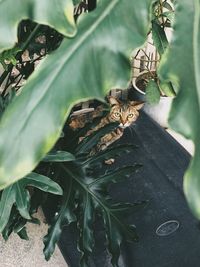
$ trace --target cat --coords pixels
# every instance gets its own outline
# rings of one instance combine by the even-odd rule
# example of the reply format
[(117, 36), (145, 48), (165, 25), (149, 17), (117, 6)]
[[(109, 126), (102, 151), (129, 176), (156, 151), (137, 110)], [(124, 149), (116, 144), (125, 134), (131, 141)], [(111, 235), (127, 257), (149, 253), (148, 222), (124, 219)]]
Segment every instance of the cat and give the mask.
[[(143, 106), (145, 102), (137, 101), (127, 101), (123, 102), (111, 96), (112, 97), (108, 97), (108, 101), (110, 105), (110, 112), (106, 116), (102, 118), (99, 124), (95, 127), (87, 132), (85, 136), (80, 138), (79, 141), (80, 142), (86, 137), (90, 135), (94, 132), (107, 125), (111, 123), (118, 122), (119, 124), (117, 128), (112, 132), (107, 134), (102, 137), (97, 145), (96, 150), (91, 151), (90, 155), (91, 155), (99, 151), (105, 150), (107, 147), (122, 137), (125, 128), (129, 127), (132, 123), (136, 121), (139, 116), (139, 111)], [(87, 122), (85, 119), (86, 115), (82, 114), (79, 116), (72, 116), (69, 126), (73, 129), (83, 128)], [(99, 106), (95, 111), (91, 113), (89, 117), (89, 121), (99, 116), (103, 111), (103, 107)]]
[(103, 115), (104, 108), (103, 105), (99, 105), (96, 109), (91, 108), (85, 109), (81, 109), (83, 110), (73, 112), (70, 117), (70, 121), (69, 125), (72, 130), (81, 129), (79, 128), (84, 128), (84, 127), (87, 123), (91, 123), (95, 118), (100, 117)]

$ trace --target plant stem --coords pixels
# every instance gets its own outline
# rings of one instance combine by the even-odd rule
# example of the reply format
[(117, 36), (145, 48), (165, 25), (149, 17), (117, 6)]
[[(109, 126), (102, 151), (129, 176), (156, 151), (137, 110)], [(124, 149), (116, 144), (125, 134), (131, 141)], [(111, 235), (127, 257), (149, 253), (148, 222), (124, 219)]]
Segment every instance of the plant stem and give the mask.
[(13, 65), (11, 69), (12, 70), (10, 70), (8, 78), (4, 89), (1, 94), (3, 95), (1, 96), (5, 96), (5, 94), (7, 90), (7, 89), (10, 85), (9, 82), (11, 75), (13, 67)]
[(41, 25), (39, 24), (38, 23), (32, 32), (29, 36), (24, 44), (23, 44), (21, 48), (22, 50), (22, 54), (24, 52), (32, 40), (35, 36), (37, 32)]
[(162, 0), (159, 0), (159, 4), (160, 8), (159, 7), (160, 11), (161, 17), (163, 28), (164, 30), (165, 24), (164, 17), (162, 16), (163, 12)]
[[(16, 56), (17, 61), (26, 49), (32, 40), (35, 36), (37, 32), (40, 27), (40, 26), (38, 23), (32, 32), (29, 36), (26, 41), (22, 46), (22, 48), (21, 46), (22, 51), (20, 51)], [(6, 78), (8, 74), (12, 71), (13, 65), (14, 64), (9, 64), (8, 66), (8, 70), (5, 70), (1, 76), (0, 79), (0, 86), (1, 86), (3, 82)]]

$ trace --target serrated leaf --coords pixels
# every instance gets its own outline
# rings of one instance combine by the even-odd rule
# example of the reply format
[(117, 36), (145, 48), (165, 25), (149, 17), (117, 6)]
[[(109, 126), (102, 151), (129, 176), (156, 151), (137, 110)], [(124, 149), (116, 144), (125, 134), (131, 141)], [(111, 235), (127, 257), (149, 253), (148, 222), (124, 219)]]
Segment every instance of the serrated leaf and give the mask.
[[(2, 116), (0, 127), (0, 189), (18, 180), (35, 168), (38, 163), (53, 146), (59, 137), (63, 125), (70, 111), (72, 105), (81, 99), (85, 99), (94, 98), (103, 99), (105, 94), (109, 89), (125, 87), (129, 78), (129, 57), (133, 49), (141, 45), (144, 41), (148, 32), (149, 20), (148, 12), (151, 4), (151, 0), (138, 1), (116, 0), (110, 1), (102, 0), (94, 11), (81, 17), (78, 24), (79, 29), (79, 33), (74, 39), (67, 39), (63, 41), (62, 45), (37, 68), (25, 86), (22, 92), (9, 106)], [(132, 11), (133, 15), (127, 16)], [(15, 125), (15, 129), (13, 132), (13, 125)], [(4, 141), (9, 139), (9, 143)]]
[(12, 47), (16, 41), (17, 35), (17, 28), (18, 24), (22, 19), (26, 19), (28, 18), (38, 22), (38, 23), (50, 25), (65, 36), (73, 36), (76, 32), (76, 28), (73, 16), (73, 5), (72, 0), (60, 0), (59, 2), (55, 0), (50, 1), (46, 0), (41, 1), (37, 0), (15, 0), (15, 7), (13, 8), (13, 0), (0, 1), (0, 35), (4, 37), (0, 40), (0, 51), (8, 47)]
[(130, 225), (126, 225), (122, 223), (120, 219), (111, 212), (110, 213), (103, 210), (103, 215), (104, 223), (106, 230), (106, 236), (108, 244), (108, 249), (110, 253), (112, 256), (111, 262), (113, 267), (119, 267), (118, 262), (118, 261), (120, 254), (120, 247), (123, 240), (124, 234), (128, 240), (131, 241), (136, 241), (138, 240), (138, 236), (137, 236), (135, 227)]
[[(78, 193), (79, 199), (76, 210), (77, 210), (78, 225), (79, 231), (79, 248), (82, 254), (81, 261), (81, 266), (88, 266), (87, 262), (92, 250), (94, 244), (94, 240), (92, 224), (96, 211), (101, 214), (104, 221), (104, 226), (106, 230), (106, 234), (108, 243), (108, 249), (112, 256), (112, 262), (113, 266), (118, 266), (118, 260), (120, 253), (120, 246), (124, 237), (130, 241), (136, 241), (137, 239), (135, 228), (129, 225), (124, 224), (122, 220), (123, 213), (131, 206), (135, 208), (138, 204), (130, 204), (125, 203), (124, 206), (122, 204), (114, 205), (113, 204), (109, 205), (110, 198), (104, 198), (104, 194), (101, 195), (101, 191), (102, 187), (107, 187), (111, 183), (130, 175), (139, 167), (139, 165), (126, 167), (103, 175), (96, 179), (87, 176), (87, 172), (82, 171), (73, 163), (67, 166), (61, 165), (66, 174), (66, 176), (71, 178), (76, 186), (76, 190)], [(145, 203), (137, 203), (142, 206)]]
[(47, 162), (61, 162), (74, 161), (75, 159), (74, 155), (66, 151), (52, 151), (50, 152), (44, 157), (42, 161)]
[[(169, 119), (169, 123), (172, 128), (179, 133), (183, 134), (187, 138), (192, 140), (195, 145), (195, 154), (184, 177), (184, 191), (190, 207), (194, 215), (199, 219), (200, 217), (200, 180), (199, 165), (200, 145), (199, 141), (200, 131), (199, 116), (200, 118), (200, 96), (200, 34), (200, 5), (198, 0), (190, 2), (186, 0), (177, 1), (176, 10), (176, 18), (174, 28), (174, 35), (177, 38), (173, 38), (169, 51), (165, 55), (161, 63), (160, 76), (165, 82), (171, 80), (179, 89), (178, 94), (173, 103)], [(190, 18), (190, 20), (186, 20), (185, 17)]]
[(160, 91), (158, 85), (154, 80), (150, 80), (147, 85), (146, 88), (145, 93), (146, 91), (146, 100), (149, 104), (154, 105), (158, 104), (160, 99)]
[(124, 178), (127, 178), (141, 167), (141, 165), (137, 164), (133, 166), (126, 166), (104, 174), (96, 179), (88, 185), (90, 187), (88, 188), (93, 188), (93, 190), (99, 190), (106, 185), (108, 186), (111, 183), (115, 183), (124, 180)]
[[(113, 171), (112, 170), (108, 171), (104, 170), (101, 174), (97, 171), (94, 177), (94, 166), (92, 172), (85, 165), (87, 161), (91, 162), (92, 158), (96, 156), (96, 160), (100, 159), (103, 153), (105, 159), (112, 153), (116, 155), (118, 149), (121, 156), (123, 151), (125, 153), (132, 150), (134, 146), (125, 144), (122, 150), (122, 145), (107, 149), (104, 151), (99, 153), (101, 156), (82, 154), (82, 156), (71, 162), (61, 163), (57, 166), (61, 167), (59, 174), (64, 190), (62, 201), (60, 199), (57, 205), (58, 210), (50, 227), (48, 233), (44, 239), (45, 249), (44, 247), (45, 258), (48, 260), (52, 254), (59, 239), (63, 226), (76, 221), (76, 224), (78, 235), (77, 241), (78, 245), (78, 249), (81, 254), (80, 259), (80, 266), (88, 267), (88, 259), (92, 253), (95, 242), (94, 227), (95, 218), (98, 214), (103, 218), (105, 231), (109, 246), (109, 250), (112, 255), (113, 266), (117, 266), (120, 252), (120, 246), (123, 240), (132, 241), (137, 239), (137, 235), (133, 226), (124, 224), (123, 219), (124, 214), (131, 210), (132, 213), (139, 208), (144, 206), (147, 202), (133, 203), (115, 203), (107, 193), (109, 185), (117, 182), (133, 174), (142, 165), (136, 164), (133, 166), (125, 166)], [(102, 128), (93, 133), (93, 138), (96, 134), (96, 143), (98, 143), (101, 137), (101, 133), (106, 131)], [(64, 142), (67, 136), (65, 133)], [(105, 154), (107, 150), (108, 155)]]
[(91, 166), (91, 168), (94, 163), (95, 165), (97, 161), (98, 162), (104, 161), (110, 158), (114, 157), (115, 159), (123, 154), (129, 153), (137, 148), (138, 147), (132, 144), (122, 144), (116, 145), (115, 143), (115, 146), (109, 147), (105, 150), (101, 151), (92, 157), (91, 157), (84, 162), (84, 166)]

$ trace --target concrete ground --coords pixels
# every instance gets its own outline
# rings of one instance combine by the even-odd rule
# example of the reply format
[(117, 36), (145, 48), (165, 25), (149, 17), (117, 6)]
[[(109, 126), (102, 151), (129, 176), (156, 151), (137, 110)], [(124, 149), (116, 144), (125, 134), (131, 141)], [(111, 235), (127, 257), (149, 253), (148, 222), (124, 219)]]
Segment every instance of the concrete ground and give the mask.
[(68, 267), (57, 246), (52, 258), (47, 262), (44, 257), (43, 252), (43, 242), (42, 240), (44, 235), (46, 235), (48, 227), (44, 222), (44, 218), (42, 213), (40, 209), (36, 217), (40, 219), (42, 225), (27, 224), (27, 229), (30, 241), (22, 240), (20, 239), (17, 234), (12, 234), (10, 238), (5, 242), (1, 236), (0, 239), (0, 267)]

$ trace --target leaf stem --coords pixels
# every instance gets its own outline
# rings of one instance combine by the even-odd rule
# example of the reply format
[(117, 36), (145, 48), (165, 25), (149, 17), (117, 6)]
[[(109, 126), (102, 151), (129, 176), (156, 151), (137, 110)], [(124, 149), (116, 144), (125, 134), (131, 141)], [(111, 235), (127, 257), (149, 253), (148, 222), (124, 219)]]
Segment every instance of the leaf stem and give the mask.
[[(21, 48), (22, 52), (21, 50), (16, 56), (16, 59), (20, 59), (19, 58), (23, 53), (26, 49), (32, 40), (35, 36), (37, 32), (41, 25), (39, 24), (36, 25), (36, 26), (25, 42), (22, 46)], [(11, 73), (13, 66), (12, 62), (11, 64), (8, 65), (8, 69), (4, 71), (0, 78), (0, 86), (1, 86), (3, 82), (6, 78), (9, 73)]]

